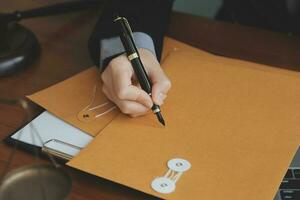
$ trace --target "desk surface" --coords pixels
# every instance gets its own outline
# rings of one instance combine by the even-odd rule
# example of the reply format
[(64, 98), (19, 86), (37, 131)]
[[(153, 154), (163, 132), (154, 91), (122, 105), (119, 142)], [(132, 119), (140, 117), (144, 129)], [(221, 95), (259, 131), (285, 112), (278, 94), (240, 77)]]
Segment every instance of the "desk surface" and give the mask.
[[(87, 40), (97, 19), (99, 12), (95, 11), (86, 11), (64, 15), (32, 19), (24, 21), (23, 24), (35, 32), (42, 46), (42, 53), (39, 59), (34, 65), (23, 71), (8, 77), (0, 77), (0, 98), (21, 98), (28, 94), (33, 93), (63, 80), (83, 70), (92, 65), (87, 49)], [(173, 13), (169, 32), (169, 36), (213, 53), (230, 57), (238, 58), (280, 67), (296, 70), (300, 70), (300, 37), (266, 31), (254, 28), (246, 27), (235, 24), (228, 24), (207, 19), (179, 13)], [(73, 178), (73, 190), (70, 199), (74, 200), (99, 199), (127, 200), (132, 199), (156, 199), (137, 191), (110, 182), (96, 177), (85, 174), (73, 169), (65, 167)], [(0, 104), (0, 110), (6, 114), (0, 116), (0, 138), (4, 138), (21, 125), (22, 110), (11, 106), (5, 106)], [(0, 1), (0, 12), (11, 11), (18, 9), (27, 9), (47, 4), (46, 1), (30, 1), (11, 0), (11, 1)], [(17, 151), (12, 161), (11, 168), (15, 168), (27, 164), (35, 162), (35, 158), (30, 154), (21, 151)], [(11, 148), (5, 145), (0, 145), (0, 157), (3, 159), (8, 158), (11, 152)], [(30, 105), (33, 115), (40, 113), (42, 109), (34, 105)], [(0, 167), (1, 173), (4, 166), (1, 162)], [(37, 162), (48, 162), (41, 159)], [(54, 0), (52, 3), (60, 1)]]

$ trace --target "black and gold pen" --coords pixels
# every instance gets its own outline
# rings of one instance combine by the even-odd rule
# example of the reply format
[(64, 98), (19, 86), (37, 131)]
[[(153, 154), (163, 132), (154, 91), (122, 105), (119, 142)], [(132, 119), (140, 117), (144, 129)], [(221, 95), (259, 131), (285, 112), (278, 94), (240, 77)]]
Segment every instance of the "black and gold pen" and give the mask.
[[(152, 86), (151, 82), (148, 77), (144, 67), (142, 63), (136, 46), (134, 42), (133, 35), (129, 24), (126, 18), (124, 17), (117, 16), (114, 20), (114, 22), (119, 24), (120, 36), (120, 37), (128, 58), (131, 63), (134, 70), (136, 76), (140, 84), (142, 89), (148, 93), (151, 97)], [(151, 108), (154, 114), (156, 114), (157, 118), (158, 118), (159, 122), (165, 126), (165, 122), (162, 116), (161, 111), (159, 106), (155, 104), (153, 104), (152, 108)]]

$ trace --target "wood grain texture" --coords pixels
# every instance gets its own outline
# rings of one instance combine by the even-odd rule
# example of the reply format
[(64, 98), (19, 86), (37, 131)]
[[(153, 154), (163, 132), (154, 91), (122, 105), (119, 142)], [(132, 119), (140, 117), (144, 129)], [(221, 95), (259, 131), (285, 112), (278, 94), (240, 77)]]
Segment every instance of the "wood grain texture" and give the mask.
[(171, 20), (171, 23), (169, 31), (169, 36), (177, 39), (191, 45), (218, 55), (246, 60), (293, 70), (300, 71), (300, 37), (296, 35), (290, 35), (268, 31), (252, 27), (242, 26), (237, 24), (233, 24), (217, 21), (210, 20), (205, 18), (179, 13), (173, 13)]

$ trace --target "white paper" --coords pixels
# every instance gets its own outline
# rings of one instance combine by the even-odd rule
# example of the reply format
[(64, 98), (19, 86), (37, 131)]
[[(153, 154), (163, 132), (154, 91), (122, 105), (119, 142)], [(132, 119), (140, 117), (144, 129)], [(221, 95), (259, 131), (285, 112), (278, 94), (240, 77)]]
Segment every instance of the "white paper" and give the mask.
[[(24, 127), (11, 136), (12, 138), (23, 142), (29, 144), (41, 147), (48, 141), (55, 139), (78, 147), (83, 149), (88, 143), (92, 141), (93, 137), (58, 118), (47, 111), (45, 111), (37, 117)], [(69, 147), (66, 147), (58, 143), (51, 143), (51, 148), (56, 150), (67, 154), (71, 156), (75, 156), (79, 151), (75, 149), (71, 151)], [(36, 132), (38, 132), (40, 139), (39, 138)]]

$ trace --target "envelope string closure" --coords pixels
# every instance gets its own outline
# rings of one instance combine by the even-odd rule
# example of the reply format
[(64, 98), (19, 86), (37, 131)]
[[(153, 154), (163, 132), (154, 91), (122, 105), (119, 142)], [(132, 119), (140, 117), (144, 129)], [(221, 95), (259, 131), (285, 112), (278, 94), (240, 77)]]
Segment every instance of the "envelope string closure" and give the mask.
[(176, 182), (179, 180), (183, 173), (191, 168), (191, 165), (187, 160), (179, 158), (175, 158), (168, 161), (167, 165), (169, 169), (163, 177), (158, 177), (153, 180), (151, 184), (152, 189), (159, 193), (168, 194), (174, 192), (176, 188)]
[(116, 109), (116, 106), (114, 105), (109, 101), (103, 103), (92, 107), (93, 103), (94, 104), (96, 97), (97, 89), (97, 85), (95, 85), (93, 89), (92, 97), (91, 98), (90, 103), (79, 112), (77, 116), (78, 119), (83, 122), (89, 122), (94, 120), (97, 118), (107, 114)]

